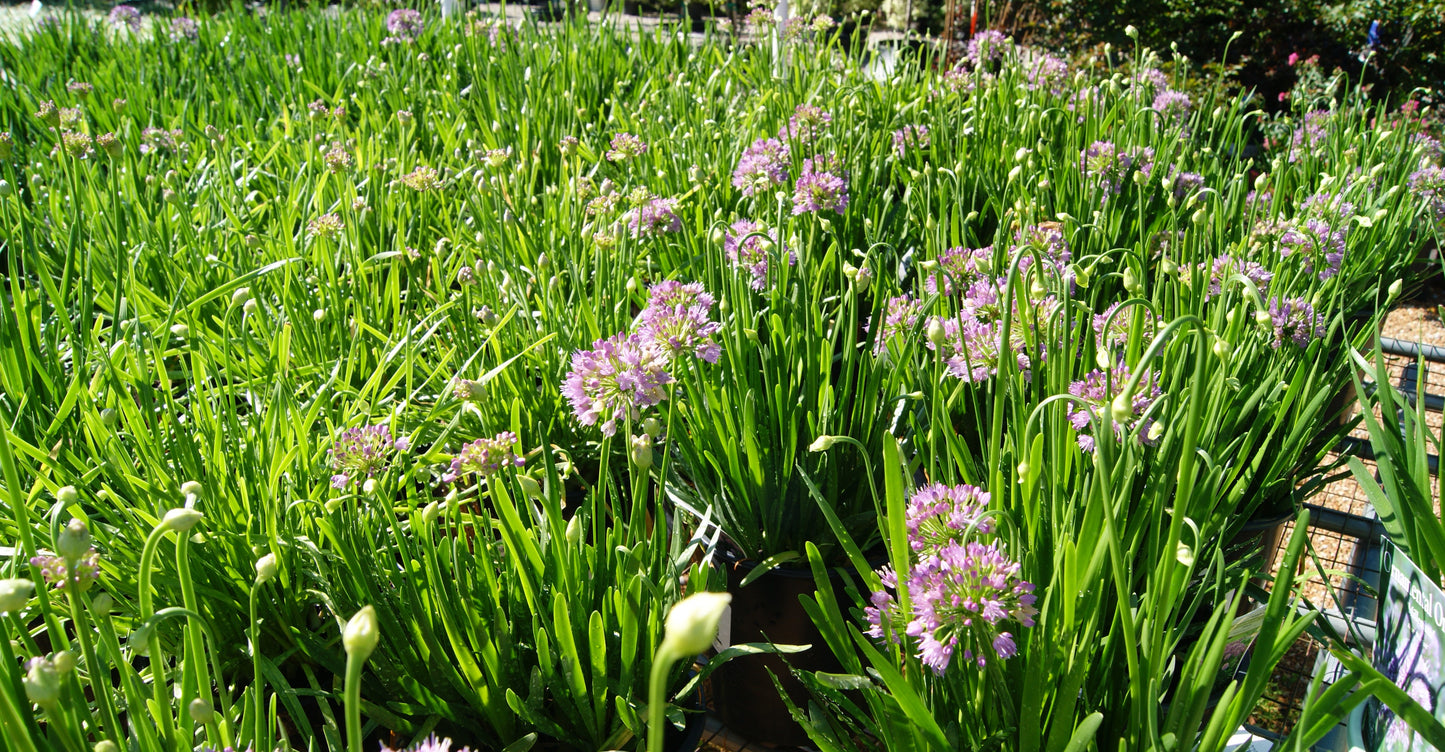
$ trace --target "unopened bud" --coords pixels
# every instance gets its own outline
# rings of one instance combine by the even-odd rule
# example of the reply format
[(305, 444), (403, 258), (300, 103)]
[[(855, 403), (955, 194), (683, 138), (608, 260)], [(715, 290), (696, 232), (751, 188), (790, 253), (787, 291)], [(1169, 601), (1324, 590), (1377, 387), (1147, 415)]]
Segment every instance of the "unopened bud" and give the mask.
[(72, 485), (67, 485), (58, 489), (55, 495), (58, 502), (67, 506), (77, 502), (79, 497), (76, 488)]
[(837, 441), (839, 437), (828, 435), (818, 436), (810, 445), (809, 452), (819, 452), (828, 451)]
[(1231, 351), (1231, 346), (1222, 338), (1215, 341), (1212, 349), (1214, 355), (1224, 361), (1228, 361)]
[(665, 428), (661, 421), (654, 417), (649, 417), (643, 423), (644, 432), (649, 436), (655, 439), (661, 436)]
[(676, 660), (701, 653), (709, 648), (716, 637), (721, 618), (731, 601), (731, 594), (704, 592), (691, 595), (673, 606), (666, 618), (664, 638), (658, 652), (659, 660)]
[(358, 611), (346, 624), (342, 634), (342, 643), (349, 659), (364, 661), (372, 654), (379, 642), (379, 631), (375, 609), (370, 604)]
[(32, 581), (24, 579), (2, 579), (0, 583), (0, 615), (19, 612), (27, 605), (35, 589)]
[(231, 303), (233, 306), (242, 305), (250, 299), (250, 291), (249, 287), (240, 287), (233, 292), (231, 298)]
[(211, 703), (202, 698), (196, 698), (191, 701), (188, 708), (188, 712), (192, 720), (199, 724), (208, 724), (215, 720), (215, 711)]
[(262, 585), (276, 577), (278, 570), (278, 564), (274, 553), (267, 553), (259, 558), (256, 562), (255, 567), (256, 572), (255, 585)]
[(28, 698), (33, 703), (44, 707), (52, 705), (58, 700), (61, 686), (60, 676), (52, 662), (46, 658), (40, 657), (29, 660), (26, 673), (22, 680), (22, 684)]
[(583, 529), (581, 523), (581, 516), (574, 514), (567, 524), (565, 530), (565, 537), (568, 543), (575, 546), (581, 543), (583, 536)]
[(165, 515), (161, 524), (165, 529), (183, 533), (188, 531), (201, 521), (204, 516), (200, 511), (188, 508), (170, 509)]
[(203, 490), (202, 486), (198, 481), (191, 480), (182, 484), (180, 489), (183, 497), (199, 497)]
[(632, 437), (630, 451), (631, 460), (639, 469), (646, 470), (651, 468), (653, 460), (653, 451), (651, 439), (645, 434)]
[(1133, 401), (1133, 395), (1127, 392), (1123, 392), (1114, 398), (1111, 404), (1111, 416), (1115, 422), (1123, 424), (1128, 422), (1134, 416)]
[(55, 542), (57, 554), (68, 563), (72, 564), (87, 555), (91, 547), (91, 535), (85, 522), (78, 518), (72, 518), (67, 525), (59, 534)]

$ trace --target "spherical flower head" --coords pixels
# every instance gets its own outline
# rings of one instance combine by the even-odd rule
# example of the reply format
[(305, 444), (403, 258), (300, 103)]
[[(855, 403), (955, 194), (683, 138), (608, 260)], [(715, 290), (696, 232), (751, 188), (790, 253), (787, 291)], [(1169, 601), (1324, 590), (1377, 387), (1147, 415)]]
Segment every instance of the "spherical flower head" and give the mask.
[(573, 352), (570, 370), (562, 387), (562, 394), (567, 397), (579, 422), (585, 425), (599, 425), (604, 436), (615, 435), (619, 421), (640, 419), (640, 410), (658, 403), (668, 396), (667, 385), (673, 381), (667, 370), (668, 360), (659, 352), (646, 344), (639, 335), (621, 332), (609, 338), (596, 340), (592, 350)]
[(1165, 89), (1154, 98), (1152, 108), (1162, 114), (1167, 121), (1181, 124), (1187, 120), (1192, 111), (1192, 102), (1189, 96), (1183, 92), (1170, 89)]
[(648, 145), (635, 135), (625, 132), (615, 134), (610, 143), (610, 150), (606, 153), (606, 157), (609, 161), (618, 162), (625, 161), (643, 155), (648, 149)]
[(93, 85), (87, 82), (73, 81), (66, 85), (68, 91), (83, 100), (89, 97), (94, 89)]
[[(440, 738), (433, 734), (424, 740), (410, 747), (393, 749), (383, 744), (379, 752), (453, 752), (452, 747), (453, 743), (450, 738)], [(471, 752), (470, 748), (462, 747), (454, 752)]]
[(747, 32), (755, 34), (764, 34), (774, 26), (776, 20), (773, 12), (770, 8), (760, 6), (753, 9), (741, 20)]
[[(968, 319), (961, 322), (954, 320), (944, 320), (947, 347), (940, 347), (940, 357), (945, 357), (945, 373), (968, 383), (981, 383), (998, 374), (1001, 366), (1001, 358), (1008, 354), (1015, 358), (1016, 365), (1026, 378), (1030, 378), (1031, 364), (1029, 356), (1002, 342), (1002, 326), (994, 322), (986, 322), (975, 319)], [(1022, 322), (1015, 321), (1014, 329), (1020, 329)]]
[(423, 165), (415, 167), (413, 171), (401, 177), (400, 182), (407, 187), (416, 192), (424, 192), (436, 190), (441, 187), (442, 183), (438, 171), (428, 166)]
[(950, 296), (956, 293), (962, 293), (974, 282), (989, 272), (993, 257), (993, 246), (987, 246), (976, 249), (959, 246), (945, 250), (937, 259), (937, 268), (927, 274), (924, 280), (924, 290), (931, 295)]
[(1119, 365), (1106, 372), (1097, 369), (1088, 373), (1084, 379), (1071, 383), (1068, 392), (1080, 400), (1070, 403), (1066, 416), (1078, 433), (1077, 443), (1086, 453), (1096, 450), (1096, 438), (1093, 434), (1095, 424), (1101, 421), (1111, 421), (1116, 437), (1122, 440), (1137, 425), (1140, 443), (1152, 445), (1158, 437), (1150, 438), (1152, 419), (1140, 423), (1140, 418), (1161, 394), (1155, 373), (1145, 371), (1125, 406), (1127, 415), (1120, 415), (1116, 409), (1118, 397), (1133, 374), (1127, 365)]
[(733, 173), (732, 184), (746, 196), (764, 194), (785, 183), (788, 177), (790, 153), (787, 145), (776, 139), (758, 139), (743, 152)]
[(797, 215), (830, 210), (840, 214), (845, 211), (848, 203), (847, 183), (842, 178), (827, 172), (808, 172), (800, 177), (795, 185), (792, 214)]
[(48, 127), (56, 128), (60, 126), (60, 113), (59, 109), (53, 101), (46, 100), (39, 103), (38, 110), (34, 113), (34, 117), (39, 120)]
[(1051, 269), (1062, 278), (1072, 257), (1070, 247), (1063, 233), (1063, 226), (1057, 222), (1045, 222), (1023, 227), (1015, 235), (1013, 253), (1024, 256), (1019, 263), (1020, 272), (1028, 271), (1036, 259), (1041, 261), (1046, 269)]
[[(774, 245), (777, 241), (777, 231), (769, 228), (765, 234), (752, 234), (764, 232), (764, 227), (759, 223), (747, 220), (738, 220), (733, 223), (724, 235), (723, 244), (726, 257), (736, 267), (747, 271), (752, 277), (750, 288), (759, 291), (765, 289), (769, 267)], [(789, 252), (787, 258), (789, 266), (796, 264), (796, 253)]]
[(1027, 84), (1029, 89), (1047, 91), (1056, 96), (1063, 95), (1066, 91), (1070, 76), (1069, 66), (1066, 60), (1050, 54), (1037, 55), (1033, 60), (1025, 61)]
[(986, 514), (991, 495), (977, 487), (969, 485), (946, 486), (936, 483), (919, 488), (910, 500), (906, 512), (906, 522), (910, 546), (914, 552), (940, 548), (950, 542), (963, 540), (967, 536), (993, 533), (993, 524)]
[(965, 58), (974, 68), (983, 69), (990, 68), (995, 63), (1001, 62), (1013, 46), (1012, 38), (999, 31), (990, 29), (980, 32), (970, 39), (966, 47)]
[(1225, 285), (1235, 276), (1243, 276), (1253, 283), (1261, 295), (1267, 297), (1269, 286), (1274, 274), (1256, 262), (1241, 260), (1227, 254), (1214, 259), (1207, 269), (1208, 289), (1205, 298), (1207, 300), (1221, 295)]
[(1301, 257), (1305, 273), (1315, 273), (1317, 258), (1322, 257), (1324, 262), (1319, 268), (1318, 277), (1322, 280), (1329, 279), (1339, 273), (1346, 249), (1346, 232), (1349, 224), (1342, 224), (1338, 230), (1322, 219), (1310, 218), (1302, 221), (1293, 220), (1284, 224), (1278, 240), (1280, 255), (1284, 257)]
[(1445, 168), (1434, 166), (1426, 166), (1411, 174), (1408, 180), (1408, 186), (1415, 195), (1416, 200), (1437, 223), (1445, 223)]
[(307, 235), (314, 238), (329, 239), (335, 237), (344, 229), (344, 224), (340, 216), (334, 213), (329, 213), (312, 219), (307, 225)]
[(803, 144), (810, 144), (819, 138), (833, 119), (832, 114), (816, 106), (803, 104), (796, 106), (794, 114), (780, 130), (777, 137), (779, 141)]
[(142, 25), (142, 17), (139, 10), (131, 6), (122, 4), (112, 8), (107, 18), (107, 22), (112, 26), (125, 28), (132, 32), (140, 32)]
[(1142, 316), (1144, 323), (1143, 335), (1146, 340), (1151, 339), (1153, 334), (1157, 329), (1157, 320), (1152, 311), (1144, 306), (1133, 306), (1119, 314), (1122, 303), (1116, 302), (1107, 307), (1104, 312), (1095, 316), (1093, 320), (1093, 328), (1096, 334), (1096, 341), (1099, 347), (1111, 349), (1121, 346), (1128, 341), (1135, 317)]
[(69, 560), (64, 557), (43, 551), (29, 560), (29, 564), (40, 569), (43, 580), (58, 590), (73, 586), (80, 592), (86, 591), (99, 578), (98, 553), (90, 547), (82, 556)]
[(1326, 145), (1333, 114), (1327, 110), (1317, 110), (1306, 114), (1301, 125), (1292, 134), (1288, 158), (1290, 162), (1294, 162), (1323, 150)]
[(142, 142), (139, 148), (140, 154), (165, 153), (174, 153), (178, 151), (183, 134), (179, 129), (169, 130), (153, 127), (149, 127), (142, 130), (141, 135)]
[[(483, 153), (482, 160), (489, 168), (496, 169), (502, 167), (509, 159), (511, 155), (511, 149), (509, 147), (505, 149), (492, 149), (488, 150)], [(575, 139), (573, 141), (575, 145)]]
[(816, 154), (803, 160), (800, 174), (804, 175), (816, 172), (825, 172), (840, 176), (846, 181), (849, 174), (841, 157), (833, 151)]
[(336, 474), (331, 479), (332, 486), (338, 490), (345, 489), (354, 479), (374, 477), (388, 468), (397, 450), (397, 442), (386, 425), (369, 425), (343, 431), (338, 437), (330, 450), (331, 464)]
[(169, 27), (169, 33), (172, 41), (178, 41), (182, 39), (193, 41), (199, 39), (199, 24), (194, 20), (188, 17), (182, 16), (171, 19)]
[(443, 482), (454, 484), (469, 474), (476, 474), (484, 478), (490, 477), (505, 467), (522, 467), (525, 461), (512, 450), (518, 442), (517, 434), (510, 432), (502, 432), (491, 438), (478, 439), (465, 445), (451, 463), (449, 471), (442, 478)]
[(892, 134), (895, 152), (900, 157), (905, 156), (910, 149), (927, 150), (931, 143), (929, 131), (926, 125), (908, 125), (896, 131)]
[(95, 143), (109, 156), (113, 158), (118, 157), (123, 151), (123, 144), (112, 132), (106, 132), (97, 137)]
[(343, 173), (350, 171), (354, 164), (354, 159), (341, 143), (333, 142), (328, 150), (323, 156), (323, 160), (331, 172)]
[(1106, 195), (1114, 195), (1122, 190), (1125, 178), (1133, 166), (1133, 157), (1109, 141), (1096, 141), (1082, 152), (1080, 162), (1081, 169), (1085, 176), (1092, 179), (1093, 183), (1103, 188)]
[(386, 19), (386, 25), (388, 32), (395, 36), (409, 40), (413, 40), (420, 36), (424, 28), (424, 23), (420, 12), (414, 9), (403, 8), (392, 11)]
[(1169, 84), (1168, 77), (1159, 69), (1150, 67), (1141, 69), (1136, 72), (1131, 81), (1131, 85), (1143, 87), (1150, 90), (1162, 92), (1168, 89)]
[(89, 135), (82, 132), (62, 131), (60, 149), (73, 158), (81, 159), (94, 156), (93, 141)]
[(905, 583), (913, 607), (904, 633), (918, 640), (918, 654), (923, 663), (940, 675), (948, 668), (954, 655), (961, 654), (965, 662), (983, 669), (991, 659), (1004, 660), (1018, 652), (1012, 634), (1001, 627), (1010, 621), (1031, 628), (1036, 614), (1034, 586), (1019, 576), (1020, 565), (1011, 560), (998, 542), (952, 541), (930, 554), (922, 556)]
[(24, 579), (0, 579), (0, 615), (11, 613), (17, 613), (25, 607), (29, 602), (35, 589), (34, 582)]
[(692, 354), (710, 363), (716, 363), (720, 355), (720, 346), (712, 339), (722, 325), (709, 320), (710, 311), (714, 303), (714, 297), (705, 291), (701, 283), (682, 283), (675, 280), (667, 280), (653, 286), (650, 291), (649, 304), (637, 317), (638, 335), (645, 344), (660, 351), (666, 359), (672, 360), (686, 354)]
[(883, 325), (876, 333), (873, 350), (875, 354), (881, 354), (895, 337), (912, 332), (918, 321), (918, 317), (922, 309), (923, 301), (905, 295), (890, 298), (885, 307)]
[(1206, 181), (1203, 175), (1190, 172), (1176, 172), (1172, 177), (1172, 194), (1177, 201), (1183, 201), (1204, 188)]
[(660, 236), (664, 234), (680, 232), (682, 228), (681, 220), (676, 213), (677, 200), (672, 198), (653, 198), (624, 214), (622, 218), (633, 238), (641, 239)]
[(1272, 346), (1277, 349), (1283, 346), (1287, 340), (1302, 348), (1308, 347), (1312, 340), (1326, 335), (1322, 316), (1316, 313), (1312, 305), (1304, 298), (1284, 298), (1276, 297), (1270, 300), (1269, 314), (1274, 334)]

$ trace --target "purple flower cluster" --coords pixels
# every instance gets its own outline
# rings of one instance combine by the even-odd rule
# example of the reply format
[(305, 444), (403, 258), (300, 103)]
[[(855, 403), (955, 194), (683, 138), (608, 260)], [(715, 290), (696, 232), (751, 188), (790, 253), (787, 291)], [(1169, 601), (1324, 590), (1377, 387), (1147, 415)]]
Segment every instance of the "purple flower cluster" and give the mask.
[(624, 214), (622, 220), (628, 227), (633, 238), (648, 238), (681, 231), (682, 225), (680, 218), (676, 215), (677, 200), (669, 198), (653, 198)]
[(142, 142), (139, 148), (140, 154), (148, 154), (161, 152), (168, 153), (175, 153), (181, 148), (183, 132), (179, 129), (169, 130), (153, 127), (146, 127), (141, 133)]
[[(1146, 88), (1151, 91), (1163, 92), (1169, 88), (1168, 76), (1158, 69), (1150, 67), (1138, 70), (1130, 81), (1131, 85)], [(1156, 105), (1155, 109), (1159, 109)]]
[(124, 26), (132, 32), (140, 32), (143, 23), (140, 11), (133, 6), (121, 4), (112, 8), (107, 17), (108, 23), (113, 26)]
[[(750, 288), (760, 291), (765, 289), (773, 245), (777, 242), (777, 230), (767, 230), (765, 235), (751, 235), (764, 230), (761, 224), (748, 220), (738, 220), (731, 225), (729, 231), (724, 234), (723, 246), (727, 258), (734, 266), (749, 272), (752, 277)], [(796, 265), (796, 254), (790, 251), (787, 255), (789, 265)]]
[(1328, 134), (1328, 128), (1332, 115), (1328, 110), (1317, 110), (1306, 114), (1302, 123), (1292, 134), (1288, 158), (1290, 162), (1297, 162), (1303, 157), (1316, 153), (1324, 147)]
[(169, 30), (170, 37), (174, 42), (183, 39), (193, 41), (199, 39), (199, 24), (194, 20), (188, 17), (182, 16), (171, 19)]
[(62, 589), (72, 585), (79, 591), (86, 591), (99, 577), (98, 554), (93, 547), (71, 562), (58, 555), (42, 552), (28, 561), (31, 565), (40, 569), (43, 579), (57, 589)]
[(1067, 91), (1069, 82), (1069, 65), (1064, 59), (1045, 53), (1035, 55), (1033, 59), (1026, 62), (1026, 71), (1027, 85), (1030, 90), (1045, 90), (1056, 96), (1061, 96)]
[(1150, 436), (1153, 420), (1149, 419), (1140, 422), (1140, 418), (1161, 394), (1155, 374), (1145, 371), (1130, 398), (1131, 413), (1126, 421), (1121, 421), (1113, 409), (1115, 400), (1133, 374), (1126, 365), (1119, 365), (1108, 371), (1094, 370), (1087, 374), (1085, 379), (1071, 383), (1068, 393), (1080, 399), (1067, 410), (1067, 417), (1078, 433), (1077, 442), (1085, 452), (1093, 452), (1096, 447), (1096, 438), (1093, 434), (1095, 422), (1107, 420), (1112, 422), (1115, 436), (1122, 441), (1131, 429), (1138, 428), (1140, 442), (1147, 445), (1155, 442)]
[(1172, 193), (1176, 201), (1183, 201), (1190, 196), (1204, 188), (1206, 182), (1203, 175), (1190, 172), (1175, 172), (1171, 177)]
[[(380, 752), (453, 752), (452, 747), (453, 741), (449, 738), (440, 738), (433, 734), (410, 748), (393, 749), (385, 745), (381, 746)], [(471, 752), (470, 748), (464, 747), (455, 750), (455, 752)]]
[(881, 354), (887, 347), (889, 342), (896, 336), (912, 331), (917, 324), (923, 302), (906, 295), (891, 298), (886, 305), (883, 324), (876, 335), (873, 349), (875, 354)]
[(1445, 222), (1445, 168), (1434, 166), (1425, 166), (1410, 175), (1408, 184), (1410, 188), (1416, 195), (1418, 201), (1437, 222)]
[(845, 179), (830, 172), (810, 172), (802, 173), (795, 185), (792, 214), (797, 215), (830, 210), (840, 214), (846, 210), (849, 198)]
[[(975, 487), (931, 485), (919, 491), (909, 505), (909, 545), (913, 561), (905, 580), (886, 566), (878, 572), (884, 589), (874, 592), (863, 614), (870, 625), (868, 633), (876, 639), (898, 642), (906, 636), (916, 640), (918, 658), (937, 674), (944, 673), (958, 653), (967, 664), (983, 669), (992, 660), (1005, 660), (1017, 654), (1018, 646), (1008, 622), (1031, 628), (1037, 615), (1035, 587), (1020, 576), (1020, 565), (1011, 559), (999, 541), (979, 538), (993, 535), (992, 524), (984, 514), (990, 495)], [(893, 594), (901, 586), (907, 591), (912, 609), (905, 614)]]
[(910, 548), (917, 553), (929, 548), (937, 549), (975, 533), (990, 534), (994, 531), (992, 520), (986, 516), (990, 495), (978, 487), (969, 485), (947, 486), (936, 483), (918, 489), (910, 500), (906, 512), (906, 522)]
[(908, 125), (892, 133), (893, 142), (896, 154), (901, 157), (906, 155), (909, 149), (927, 150), (931, 143), (929, 131), (926, 125)]
[(361, 477), (373, 477), (387, 468), (396, 452), (406, 451), (409, 447), (409, 442), (406, 438), (394, 439), (387, 425), (369, 425), (343, 431), (336, 439), (330, 451), (332, 468), (335, 472), (331, 479), (332, 487), (339, 490), (346, 488), (354, 480)]
[(634, 134), (622, 132), (614, 135), (610, 142), (610, 148), (606, 155), (607, 160), (615, 162), (621, 162), (641, 155), (647, 152), (649, 146)]
[(443, 483), (455, 483), (469, 474), (476, 474), (485, 479), (505, 467), (522, 467), (525, 461), (513, 451), (518, 441), (516, 434), (508, 431), (499, 433), (492, 438), (481, 438), (466, 444), (452, 461), (449, 470), (442, 477)]
[[(1261, 296), (1267, 296), (1270, 283), (1275, 275), (1257, 262), (1242, 260), (1227, 254), (1215, 258), (1212, 262), (1207, 262), (1199, 264), (1207, 281), (1205, 296), (1206, 301), (1222, 294), (1223, 287), (1235, 276), (1243, 276), (1252, 282), (1258, 290)], [(1184, 281), (1192, 281), (1190, 277), (1186, 277)]]
[(982, 31), (969, 40), (964, 57), (971, 66), (977, 69), (985, 69), (1003, 60), (1005, 56), (1012, 46), (1012, 39), (1000, 31), (991, 29)]
[(1142, 316), (1144, 324), (1144, 336), (1149, 340), (1157, 328), (1157, 320), (1153, 312), (1148, 307), (1139, 305), (1132, 306), (1123, 313), (1118, 313), (1123, 303), (1115, 302), (1107, 307), (1103, 313), (1094, 316), (1092, 325), (1095, 332), (1097, 346), (1104, 348), (1114, 348), (1127, 342), (1136, 316)]
[(1092, 179), (1095, 184), (1103, 188), (1106, 196), (1116, 195), (1122, 190), (1125, 180), (1136, 165), (1136, 156), (1120, 149), (1113, 142), (1103, 141), (1096, 141), (1081, 153), (1080, 168), (1085, 176)]
[(424, 28), (424, 23), (420, 12), (414, 9), (404, 8), (391, 11), (386, 20), (386, 28), (396, 41), (413, 41), (420, 36)]
[(667, 369), (669, 362), (665, 354), (653, 347), (639, 334), (621, 332), (609, 338), (595, 341), (592, 350), (573, 352), (570, 370), (562, 387), (562, 393), (568, 399), (579, 422), (585, 425), (600, 424), (603, 435), (611, 436), (616, 433), (619, 421), (634, 420), (640, 418), (640, 409), (657, 404), (668, 397), (667, 387), (673, 380)]
[(638, 333), (644, 342), (663, 353), (668, 360), (690, 353), (709, 363), (716, 363), (722, 351), (713, 338), (722, 325), (708, 319), (715, 298), (705, 291), (701, 283), (682, 283), (675, 280), (667, 280), (653, 286), (650, 291), (649, 304), (637, 317)]
[(946, 297), (965, 290), (969, 284), (985, 276), (990, 270), (993, 257), (993, 246), (987, 246), (975, 249), (960, 246), (948, 249), (939, 255), (936, 268), (925, 277), (923, 283), (925, 291), (931, 295), (935, 294)]
[(787, 145), (776, 139), (758, 139), (743, 153), (733, 173), (733, 185), (745, 195), (750, 197), (785, 184), (788, 178), (789, 152)]
[(1315, 258), (1317, 254), (1323, 256), (1325, 263), (1318, 273), (1319, 279), (1324, 280), (1330, 279), (1340, 271), (1346, 248), (1346, 233), (1348, 225), (1342, 225), (1337, 229), (1323, 219), (1312, 218), (1301, 221), (1297, 220), (1287, 223), (1278, 240), (1281, 257), (1297, 256), (1303, 258), (1304, 271), (1312, 274), (1315, 270)]
[(1269, 304), (1269, 313), (1273, 328), (1274, 336), (1272, 346), (1278, 350), (1286, 341), (1291, 341), (1302, 348), (1307, 347), (1313, 339), (1324, 336), (1323, 317), (1316, 313), (1312, 305), (1305, 298), (1286, 298), (1274, 297)]
[[(930, 339), (927, 346), (944, 360), (946, 373), (967, 383), (981, 383), (998, 374), (1004, 353), (1012, 353), (1018, 368), (1026, 378), (1030, 377), (1032, 364), (1023, 342), (1003, 343), (1001, 324), (961, 315), (958, 319), (937, 317), (930, 321), (930, 329), (936, 321), (943, 331), (942, 341), (937, 343)], [(1016, 332), (1024, 326), (1024, 322), (1015, 320), (1012, 327)]]
[(786, 143), (811, 144), (823, 134), (825, 129), (833, 120), (832, 114), (817, 106), (802, 104), (795, 107), (795, 112), (786, 125), (781, 128), (777, 136), (778, 140)]
[(1031, 268), (1036, 258), (1042, 262), (1046, 268), (1051, 269), (1062, 276), (1066, 273), (1068, 264), (1072, 258), (1070, 247), (1063, 233), (1063, 226), (1056, 222), (1045, 222), (1024, 227), (1015, 233), (1013, 254), (1023, 254), (1018, 266), (1021, 272)]
[(1183, 92), (1166, 88), (1153, 99), (1152, 108), (1162, 114), (1167, 120), (1177, 124), (1183, 124), (1189, 117), (1192, 111), (1192, 102), (1189, 96)]

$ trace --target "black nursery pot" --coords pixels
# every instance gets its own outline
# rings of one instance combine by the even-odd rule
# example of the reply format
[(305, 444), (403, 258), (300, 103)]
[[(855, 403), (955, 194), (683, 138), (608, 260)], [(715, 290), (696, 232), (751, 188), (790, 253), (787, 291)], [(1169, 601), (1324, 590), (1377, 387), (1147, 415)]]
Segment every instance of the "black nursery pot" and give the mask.
[[(802, 727), (792, 719), (770, 676), (776, 676), (793, 704), (806, 708), (808, 697), (805, 687), (792, 675), (790, 667), (808, 671), (842, 672), (842, 667), (826, 645), (820, 632), (798, 602), (799, 595), (812, 595), (817, 588), (810, 568), (777, 566), (744, 587), (740, 584), (753, 570), (758, 562), (745, 560), (729, 566), (728, 589), (731, 595), (730, 643), (771, 642), (779, 644), (810, 644), (812, 649), (785, 656), (770, 654), (741, 656), (721, 665), (711, 676), (715, 715), (729, 730), (751, 742), (791, 746), (805, 745), (810, 741)], [(843, 590), (842, 578), (832, 574), (835, 593)]]

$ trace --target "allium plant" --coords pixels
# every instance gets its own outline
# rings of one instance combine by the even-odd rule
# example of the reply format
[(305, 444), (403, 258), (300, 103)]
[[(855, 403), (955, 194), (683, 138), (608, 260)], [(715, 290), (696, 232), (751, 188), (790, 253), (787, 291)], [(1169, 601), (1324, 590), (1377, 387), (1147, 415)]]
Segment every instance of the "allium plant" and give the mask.
[(484, 479), (507, 467), (519, 468), (525, 464), (524, 459), (514, 453), (513, 448), (517, 445), (518, 437), (513, 432), (502, 432), (491, 438), (481, 438), (466, 444), (453, 459), (448, 470), (442, 477), (443, 483), (457, 483), (468, 475), (474, 474)]
[(693, 355), (709, 363), (717, 363), (721, 350), (714, 338), (721, 325), (709, 319), (714, 302), (713, 296), (705, 291), (700, 283), (683, 283), (670, 279), (654, 286), (650, 290), (648, 306), (637, 316), (637, 334), (644, 345), (663, 354), (669, 361), (685, 355)]
[(773, 189), (784, 185), (788, 179), (789, 151), (787, 145), (776, 139), (758, 139), (743, 152), (733, 173), (732, 184), (746, 196), (766, 195)]
[(337, 437), (329, 453), (334, 474), (331, 479), (332, 488), (343, 489), (362, 478), (372, 478), (388, 469), (397, 453), (408, 448), (409, 444), (405, 438), (394, 439), (388, 425), (370, 425), (343, 430)]
[(669, 363), (666, 354), (654, 347), (640, 335), (622, 332), (595, 342), (592, 350), (575, 352), (572, 356), (571, 367), (562, 387), (562, 392), (569, 402), (578, 421), (585, 425), (599, 425), (604, 436), (615, 435), (620, 423), (637, 422), (641, 417), (642, 410), (657, 404), (668, 397), (667, 385), (674, 381), (668, 370)]
[(1112, 425), (1115, 437), (1121, 441), (1135, 432), (1139, 442), (1147, 445), (1156, 443), (1158, 437), (1151, 434), (1153, 418), (1142, 418), (1161, 393), (1155, 377), (1149, 371), (1145, 373), (1131, 395), (1124, 391), (1132, 375), (1130, 368), (1120, 365), (1107, 372), (1096, 370), (1089, 372), (1084, 379), (1071, 383), (1068, 393), (1078, 399), (1072, 403), (1067, 413), (1070, 422), (1078, 433), (1077, 442), (1086, 453), (1095, 451), (1097, 437), (1093, 434), (1097, 427)]

